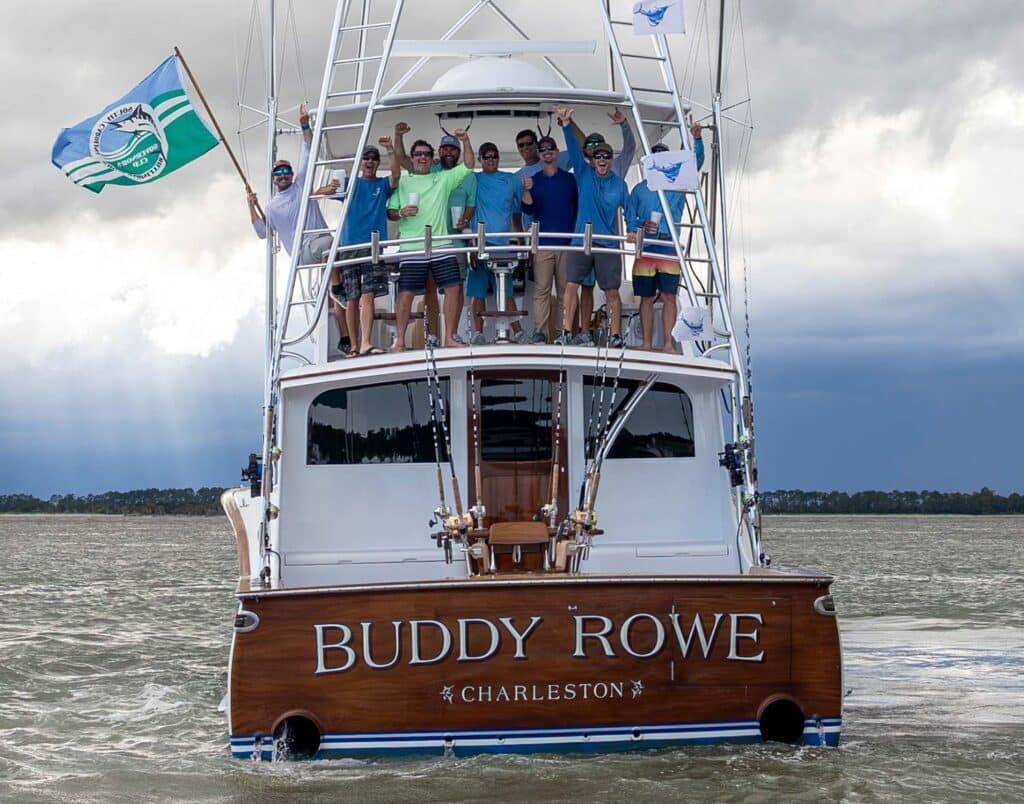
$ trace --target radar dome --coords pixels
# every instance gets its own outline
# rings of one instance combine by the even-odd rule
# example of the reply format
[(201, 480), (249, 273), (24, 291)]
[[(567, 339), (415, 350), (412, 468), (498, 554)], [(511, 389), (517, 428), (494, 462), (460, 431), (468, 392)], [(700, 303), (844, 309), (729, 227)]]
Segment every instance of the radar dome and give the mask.
[(436, 92), (456, 92), (470, 90), (508, 91), (527, 88), (534, 89), (559, 89), (564, 86), (559, 79), (547, 69), (518, 59), (493, 57), (478, 57), (459, 64), (447, 71), (434, 83), (432, 90)]

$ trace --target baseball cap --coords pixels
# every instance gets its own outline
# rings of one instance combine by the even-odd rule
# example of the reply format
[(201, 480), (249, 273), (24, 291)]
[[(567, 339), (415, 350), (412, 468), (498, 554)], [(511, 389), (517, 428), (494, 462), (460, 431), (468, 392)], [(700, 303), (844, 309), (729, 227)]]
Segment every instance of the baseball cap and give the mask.
[(491, 142), (485, 142), (479, 146), (478, 150), (478, 154), (482, 157), (484, 153), (494, 152), (498, 152), (500, 155), (500, 150), (495, 143)]
[(461, 142), (454, 136), (446, 133), (440, 140), (439, 147), (452, 146), (461, 149)]
[(380, 157), (380, 153), (379, 149), (375, 146), (367, 146), (362, 153), (362, 158), (366, 158), (369, 156), (373, 156), (379, 159)]
[(652, 153), (666, 152), (670, 149), (663, 143), (658, 143), (651, 148)]
[(605, 143), (605, 138), (600, 132), (594, 132), (586, 136), (584, 143), (584, 147), (589, 147), (598, 144)]
[(602, 142), (597, 144), (592, 151), (592, 155), (595, 156), (599, 153), (604, 153), (612, 157), (614, 154), (612, 147), (606, 143)]

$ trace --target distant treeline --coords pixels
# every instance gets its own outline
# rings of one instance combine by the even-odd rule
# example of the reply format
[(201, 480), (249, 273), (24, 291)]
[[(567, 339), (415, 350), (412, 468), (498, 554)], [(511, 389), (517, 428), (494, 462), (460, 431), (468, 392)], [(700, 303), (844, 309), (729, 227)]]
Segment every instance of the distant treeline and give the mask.
[(976, 515), (999, 514), (1024, 514), (1024, 496), (1018, 493), (1002, 496), (985, 487), (974, 493), (943, 493), (935, 491), (865, 491), (853, 493), (792, 490), (761, 492), (762, 511), (766, 513), (809, 514), (965, 514)]
[[(942, 493), (934, 491), (865, 491), (853, 493), (791, 490), (761, 492), (762, 509), (764, 513), (814, 514), (1024, 514), (1024, 495), (1014, 493), (1004, 497), (985, 488), (973, 493)], [(199, 489), (149, 489), (93, 495), (55, 495), (46, 500), (23, 494), (0, 496), (0, 513), (49, 513), (222, 516), (219, 499), (224, 489), (203, 487)]]
[(55, 495), (46, 500), (23, 494), (0, 496), (0, 513), (56, 513), (146, 515), (178, 515), (211, 516), (224, 514), (218, 501), (224, 489), (203, 487), (197, 490), (190, 488), (158, 489), (154, 488), (122, 492), (112, 491), (95, 495)]

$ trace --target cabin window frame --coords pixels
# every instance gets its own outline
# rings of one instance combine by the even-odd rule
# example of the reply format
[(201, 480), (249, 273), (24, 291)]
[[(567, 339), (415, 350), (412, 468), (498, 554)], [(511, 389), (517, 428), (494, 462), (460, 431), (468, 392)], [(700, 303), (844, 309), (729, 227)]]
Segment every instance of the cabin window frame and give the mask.
[[(685, 400), (684, 419), (689, 429), (689, 440), (692, 446), (692, 455), (638, 455), (616, 456), (614, 452), (615, 443), (612, 444), (605, 458), (606, 461), (628, 461), (632, 460), (655, 461), (697, 460), (698, 455), (697, 432), (695, 421), (693, 397), (677, 383), (668, 379), (658, 379), (648, 393), (658, 392), (660, 386), (666, 386)], [(585, 372), (581, 377), (580, 385), (581, 391), (581, 418), (582, 426), (580, 430), (583, 444), (583, 457), (585, 462), (591, 458), (588, 451), (587, 434), (587, 424), (590, 414), (588, 388), (593, 386), (600, 396), (599, 376)], [(635, 384), (637, 387), (643, 383), (642, 378), (624, 377), (619, 380), (620, 394), (623, 383)], [(614, 383), (614, 377), (609, 376), (606, 381), (606, 401)], [(595, 403), (594, 417), (597, 418), (599, 410)], [(647, 400), (639, 402), (638, 410), (642, 408)], [(620, 407), (629, 397), (625, 396), (620, 403)], [(619, 432), (619, 439), (628, 428), (628, 424), (624, 431)], [(662, 387), (661, 392), (666, 392)]]
[[(350, 386), (344, 386), (324, 389), (315, 395), (309, 403), (305, 414), (306, 434), (306, 448), (304, 462), (305, 467), (380, 467), (384, 466), (409, 467), (436, 464), (433, 439), (429, 399), (426, 377), (411, 377), (404, 379), (393, 379)], [(315, 422), (313, 412), (319, 401), (328, 395), (343, 392), (350, 395), (356, 392), (393, 386), (405, 386), (410, 384), (423, 386), (423, 396), (422, 423), (416, 415), (416, 427), (420, 429), (419, 436), (414, 432), (410, 435), (414, 442), (421, 438), (423, 443), (414, 443), (414, 451), (410, 460), (384, 460), (376, 461), (358, 460), (313, 460)], [(450, 434), (452, 412), (451, 401), (454, 382), (451, 376), (439, 376), (439, 380), (444, 401), (444, 411)], [(437, 437), (442, 464), (449, 460), (439, 419)], [(349, 431), (335, 428), (336, 432), (344, 433), (346, 454), (351, 458), (352, 450)], [(412, 427), (412, 416), (400, 423), (399, 427)], [(362, 434), (378, 432), (379, 428)]]

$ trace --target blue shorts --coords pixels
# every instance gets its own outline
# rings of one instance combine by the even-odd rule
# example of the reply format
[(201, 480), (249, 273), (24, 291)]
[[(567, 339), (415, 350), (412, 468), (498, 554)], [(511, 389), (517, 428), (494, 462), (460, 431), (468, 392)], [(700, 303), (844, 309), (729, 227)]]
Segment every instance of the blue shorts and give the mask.
[(412, 257), (400, 261), (398, 287), (399, 292), (411, 292), (417, 295), (424, 294), (428, 274), (433, 277), (436, 285), (439, 289), (456, 286), (460, 284), (459, 266), (453, 254), (433, 257)]
[(573, 283), (585, 286), (593, 286), (596, 274), (597, 285), (603, 290), (617, 289), (621, 286), (622, 274), (621, 256), (617, 254), (595, 253), (588, 256), (580, 252), (569, 252), (567, 259), (567, 281)]
[[(495, 296), (497, 287), (496, 278), (486, 260), (479, 260), (476, 268), (468, 271), (466, 279), (465, 295), (470, 298), (484, 299), (488, 296)], [(508, 298), (513, 297), (513, 283), (512, 272), (506, 276), (506, 293)]]
[(633, 287), (634, 295), (641, 298), (654, 298), (658, 292), (665, 294), (676, 295), (680, 282), (680, 275), (658, 272), (651, 276), (633, 276)]

